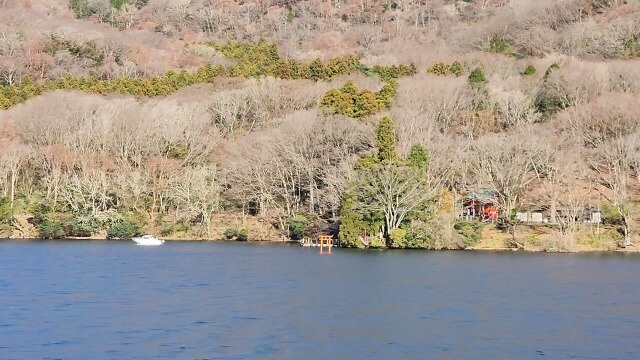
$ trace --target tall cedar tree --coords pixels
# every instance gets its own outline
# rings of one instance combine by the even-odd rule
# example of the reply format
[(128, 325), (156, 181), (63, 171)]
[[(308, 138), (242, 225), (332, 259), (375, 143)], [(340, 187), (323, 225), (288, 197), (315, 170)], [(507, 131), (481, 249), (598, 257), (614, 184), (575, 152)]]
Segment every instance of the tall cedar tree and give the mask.
[(395, 151), (397, 139), (394, 128), (394, 121), (389, 117), (385, 115), (378, 123), (376, 127), (376, 141), (378, 149), (378, 160), (382, 163), (389, 163), (393, 161), (397, 158), (396, 149)]

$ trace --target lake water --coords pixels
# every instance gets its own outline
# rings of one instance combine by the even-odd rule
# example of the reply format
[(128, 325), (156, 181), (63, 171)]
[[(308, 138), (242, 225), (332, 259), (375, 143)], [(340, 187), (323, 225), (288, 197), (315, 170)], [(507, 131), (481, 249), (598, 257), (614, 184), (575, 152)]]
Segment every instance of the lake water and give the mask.
[(0, 359), (463, 359), (526, 359), (531, 358), (640, 359), (640, 256), (629, 254), (529, 254), (521, 253), (334, 250), (332, 255), (318, 255), (318, 249), (272, 244), (180, 242), (145, 248), (117, 241), (0, 241)]

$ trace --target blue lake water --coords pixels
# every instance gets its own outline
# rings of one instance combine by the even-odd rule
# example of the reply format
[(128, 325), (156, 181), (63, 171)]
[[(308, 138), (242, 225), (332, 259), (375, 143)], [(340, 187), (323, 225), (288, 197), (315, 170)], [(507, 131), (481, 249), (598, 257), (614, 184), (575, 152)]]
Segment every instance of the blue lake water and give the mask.
[(531, 358), (640, 359), (640, 256), (632, 254), (541, 254), (474, 252), (379, 251), (334, 250), (332, 255), (318, 255), (318, 250), (291, 245), (243, 243), (172, 242), (158, 247), (142, 247), (119, 241), (4, 241), (0, 241), (0, 359), (457, 359), (527, 359)]

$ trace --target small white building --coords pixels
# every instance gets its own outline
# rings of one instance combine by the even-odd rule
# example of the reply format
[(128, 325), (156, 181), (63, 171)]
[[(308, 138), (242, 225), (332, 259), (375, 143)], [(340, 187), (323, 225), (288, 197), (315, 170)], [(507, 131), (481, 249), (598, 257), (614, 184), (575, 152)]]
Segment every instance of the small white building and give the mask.
[(543, 215), (543, 212), (539, 210), (534, 210), (532, 211), (519, 211), (516, 213), (516, 217), (520, 222), (531, 223), (544, 223), (545, 219)]

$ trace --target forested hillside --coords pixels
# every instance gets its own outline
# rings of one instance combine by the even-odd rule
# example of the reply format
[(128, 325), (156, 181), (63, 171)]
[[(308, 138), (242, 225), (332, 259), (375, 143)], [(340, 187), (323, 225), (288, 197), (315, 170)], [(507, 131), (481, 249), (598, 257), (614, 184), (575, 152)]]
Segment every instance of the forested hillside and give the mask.
[(427, 248), (506, 247), (556, 251), (630, 247), (640, 231), (640, 0), (428, 0), (416, 1), (342, 0), (327, 1), (141, 0), (0, 0), (0, 200), (0, 229), (5, 236), (58, 238), (72, 236), (124, 237), (146, 232), (172, 238), (261, 240), (296, 239), (328, 232), (351, 247)]

